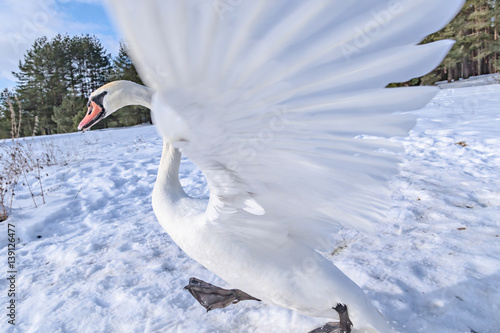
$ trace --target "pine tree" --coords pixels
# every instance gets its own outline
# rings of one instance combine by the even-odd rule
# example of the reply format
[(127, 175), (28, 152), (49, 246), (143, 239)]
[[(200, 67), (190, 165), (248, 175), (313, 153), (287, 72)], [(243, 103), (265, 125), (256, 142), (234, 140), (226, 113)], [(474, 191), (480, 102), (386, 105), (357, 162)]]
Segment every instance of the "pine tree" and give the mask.
[(492, 16), (493, 14), (492, 23), (493, 36), (492, 49), (493, 54), (492, 57), (492, 64), (494, 72), (500, 72), (500, 41), (499, 37), (500, 29), (500, 0), (491, 0), (490, 4), (492, 8)]
[(24, 61), (19, 63), (19, 72), (13, 74), (18, 80), (18, 86), (16, 90), (25, 111), (32, 115), (38, 116), (41, 121), (42, 126), (47, 134), (51, 134), (51, 128), (54, 124), (50, 118), (51, 110), (48, 110), (48, 106), (53, 101), (53, 97), (57, 95), (57, 89), (60, 85), (52, 86), (50, 81), (54, 81), (53, 74), (53, 64), (50, 59), (50, 52), (47, 38), (43, 37), (36, 40), (31, 48), (25, 56)]
[(469, 0), (469, 5), (472, 6), (472, 11), (468, 17), (468, 21), (465, 27), (471, 31), (471, 36), (474, 37), (470, 39), (471, 43), (472, 59), (474, 61), (476, 69), (474, 74), (479, 75), (488, 73), (490, 69), (488, 65), (490, 53), (491, 53), (491, 21), (492, 17), (491, 12), (491, 6), (489, 5), (487, 0)]
[(113, 60), (113, 67), (112, 76), (113, 80), (128, 80), (139, 84), (143, 84), (131, 59), (128, 54), (128, 49), (125, 43), (121, 40), (120, 44), (118, 56)]
[[(53, 121), (57, 123), (57, 132), (60, 133), (74, 132), (78, 126), (74, 124), (73, 117), (77, 114), (84, 116), (86, 107), (86, 101), (83, 97), (75, 96), (72, 94), (68, 94), (63, 100), (60, 106), (54, 106), (54, 112), (52, 116)], [(81, 114), (83, 109), (83, 115)]]
[[(143, 84), (128, 54), (127, 46), (124, 42), (120, 42), (119, 54), (113, 61), (112, 80), (128, 80), (139, 84)], [(109, 120), (111, 126), (128, 126), (135, 125), (147, 122), (151, 122), (150, 111), (144, 107), (138, 106), (127, 106), (119, 113), (112, 115)]]
[(3, 89), (5, 90), (0, 93), (0, 137), (1, 139), (10, 138), (11, 126), (11, 113), (8, 106), (7, 101), (7, 97), (9, 97), (11, 93), (7, 90), (9, 89)]
[(430, 36), (423, 42), (427, 42), (447, 38), (456, 40), (456, 43), (441, 65), (431, 73), (425, 76), (422, 80), (423, 83), (432, 83), (438, 80), (446, 79), (449, 81), (472, 76), (499, 72), (500, 68), (500, 61), (499, 57), (500, 49), (500, 41), (498, 37), (499, 30), (500, 4), (499, 0), (467, 0), (460, 13), (442, 30)]

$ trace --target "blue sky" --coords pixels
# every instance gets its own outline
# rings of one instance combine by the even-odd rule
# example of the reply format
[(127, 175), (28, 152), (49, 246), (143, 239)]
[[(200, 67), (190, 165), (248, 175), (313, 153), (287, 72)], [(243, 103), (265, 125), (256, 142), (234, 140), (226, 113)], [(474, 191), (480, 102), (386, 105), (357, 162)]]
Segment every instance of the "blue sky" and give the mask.
[(58, 34), (78, 35), (85, 34), (95, 35), (101, 42), (108, 52), (115, 56), (117, 53), (121, 37), (109, 19), (104, 1), (93, 0), (0, 0), (0, 50), (0, 90), (15, 87), (15, 79), (10, 73), (17, 70), (19, 61), (30, 47), (35, 39), (42, 36), (52, 37)]

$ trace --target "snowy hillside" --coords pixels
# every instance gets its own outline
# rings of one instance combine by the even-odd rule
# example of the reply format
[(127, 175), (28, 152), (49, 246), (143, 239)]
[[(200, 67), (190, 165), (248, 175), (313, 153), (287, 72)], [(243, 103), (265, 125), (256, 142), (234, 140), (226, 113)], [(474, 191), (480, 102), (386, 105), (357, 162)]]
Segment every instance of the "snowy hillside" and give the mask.
[[(0, 225), (1, 271), (7, 277), (7, 229), (9, 223), (15, 225), (17, 274), (16, 279), (16, 326), (9, 325), (7, 314), (9, 280), (0, 278), (0, 303), (3, 309), (0, 332), (306, 332), (322, 324), (326, 320), (305, 317), (284, 309), (255, 302), (243, 302), (225, 309), (207, 313), (183, 287), (194, 276), (223, 287), (228, 285), (183, 254), (157, 223), (151, 207), (151, 196), (161, 152), (161, 140), (151, 125), (133, 128), (95, 131), (32, 139), (49, 140), (62, 152), (66, 152), (64, 163), (44, 169), (43, 185), (47, 204), (34, 207), (28, 188), (19, 184), (11, 217)], [(464, 332), (493, 333), (500, 330), (500, 85), (443, 90), (425, 109), (415, 112), (420, 121), (407, 138), (399, 138), (406, 148), (400, 174), (393, 180), (393, 199), (387, 204), (391, 221), (378, 235), (365, 235), (350, 231), (336, 238), (343, 239), (333, 251), (331, 258), (345, 273), (362, 287), (385, 316), (402, 332)], [(209, 196), (203, 176), (188, 160), (182, 160), (181, 181), (187, 193), (193, 196)], [(37, 180), (29, 175), (36, 193)]]

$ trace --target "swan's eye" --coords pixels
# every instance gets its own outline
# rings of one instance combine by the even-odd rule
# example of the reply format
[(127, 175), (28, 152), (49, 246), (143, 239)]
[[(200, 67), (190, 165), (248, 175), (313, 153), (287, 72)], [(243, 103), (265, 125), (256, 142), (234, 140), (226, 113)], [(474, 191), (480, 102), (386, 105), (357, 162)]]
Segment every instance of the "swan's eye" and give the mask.
[(103, 102), (104, 98), (107, 94), (107, 91), (105, 91), (97, 95), (92, 98), (92, 102), (93, 102), (102, 108), (103, 106)]
[(91, 101), (89, 99), (89, 102), (87, 104), (88, 110), (87, 115), (90, 115), (92, 113), (93, 109)]

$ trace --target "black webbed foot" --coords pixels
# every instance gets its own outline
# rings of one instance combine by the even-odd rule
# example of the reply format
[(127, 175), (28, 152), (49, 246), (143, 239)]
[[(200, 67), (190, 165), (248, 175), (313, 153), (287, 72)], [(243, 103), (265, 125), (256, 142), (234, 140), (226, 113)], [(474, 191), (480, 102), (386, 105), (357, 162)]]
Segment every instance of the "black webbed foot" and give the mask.
[(340, 320), (339, 323), (335, 323), (331, 322), (324, 325), (308, 333), (351, 333), (351, 329), (353, 325), (348, 316), (347, 306), (339, 303), (334, 309), (339, 315)]
[(349, 317), (347, 307), (346, 305), (338, 303), (336, 307), (332, 309), (337, 311), (339, 315), (340, 319), (340, 333), (350, 333), (353, 325)]
[(198, 302), (209, 311), (218, 308), (224, 308), (232, 304), (235, 304), (241, 301), (250, 300), (261, 301), (258, 299), (253, 297), (238, 289), (223, 289), (203, 281), (196, 278), (190, 278), (189, 283), (184, 289), (187, 289)]

